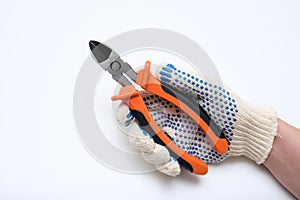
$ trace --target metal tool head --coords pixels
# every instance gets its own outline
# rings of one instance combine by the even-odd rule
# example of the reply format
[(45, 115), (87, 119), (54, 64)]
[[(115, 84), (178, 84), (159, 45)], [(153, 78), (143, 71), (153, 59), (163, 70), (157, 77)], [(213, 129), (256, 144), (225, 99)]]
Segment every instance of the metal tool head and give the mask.
[(103, 69), (109, 71), (109, 73), (111, 73), (113, 78), (122, 85), (124, 86), (129, 85), (131, 84), (129, 80), (123, 75), (125, 73), (128, 77), (134, 81), (136, 80), (136, 73), (131, 67), (128, 63), (124, 62), (116, 52), (107, 46), (97, 41), (92, 40), (89, 42), (89, 46), (91, 50), (92, 54), (95, 59)]
[(119, 58), (119, 55), (109, 47), (97, 41), (92, 40), (89, 42), (89, 46), (91, 51), (94, 58), (100, 65), (104, 70), (107, 70), (110, 64), (110, 63)]
[(94, 56), (98, 62), (98, 63), (102, 63), (104, 61), (108, 59), (112, 51), (113, 50), (103, 44), (99, 42), (92, 40), (89, 42), (89, 46)]

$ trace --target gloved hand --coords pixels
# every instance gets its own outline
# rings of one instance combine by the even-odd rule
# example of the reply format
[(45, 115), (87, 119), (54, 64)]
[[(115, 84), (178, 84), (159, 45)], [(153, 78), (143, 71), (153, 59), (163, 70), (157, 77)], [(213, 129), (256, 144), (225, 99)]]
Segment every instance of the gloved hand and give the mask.
[[(175, 106), (161, 98), (143, 91), (142, 94), (143, 98), (150, 112), (152, 117), (163, 131), (171, 137), (174, 142), (186, 152), (195, 156), (207, 163), (218, 163), (231, 156), (239, 156), (243, 155), (259, 164), (263, 163), (266, 159), (271, 150), (274, 139), (277, 133), (277, 112), (271, 108), (256, 106), (250, 104), (242, 100), (229, 89), (216, 82), (192, 73), (183, 71), (170, 64), (166, 64), (157, 68), (156, 75), (160, 80), (178, 89), (184, 93), (190, 95), (199, 99), (199, 103), (217, 125), (224, 132), (229, 144), (229, 150), (225, 155), (220, 154), (213, 149), (207, 136), (190, 117)], [(122, 103), (117, 110), (116, 118), (118, 123), (129, 135), (129, 141), (132, 146), (141, 151), (145, 160), (155, 165), (158, 170), (170, 176), (177, 176), (180, 172), (180, 167), (176, 159), (170, 157), (168, 150), (163, 146), (156, 144), (148, 133), (141, 129), (133, 118), (127, 106)]]

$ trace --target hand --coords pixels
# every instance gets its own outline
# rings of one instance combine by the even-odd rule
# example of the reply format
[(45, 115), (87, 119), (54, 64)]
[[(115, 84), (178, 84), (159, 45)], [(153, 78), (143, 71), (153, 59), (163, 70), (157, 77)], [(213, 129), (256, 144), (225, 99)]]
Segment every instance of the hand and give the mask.
[[(191, 118), (177, 107), (161, 98), (146, 92), (142, 93), (143, 98), (150, 112), (152, 117), (163, 131), (170, 136), (175, 143), (186, 152), (195, 156), (207, 163), (217, 163), (222, 161), (229, 156), (238, 156), (243, 155), (259, 164), (263, 163), (267, 157), (271, 149), (274, 138), (277, 132), (277, 114), (273, 109), (269, 108), (254, 106), (247, 103), (242, 100), (229, 89), (214, 81), (189, 72), (185, 72), (177, 68), (170, 64), (159, 66), (156, 72), (156, 76), (163, 82), (177, 88), (184, 93), (199, 99), (200, 106), (207, 112), (210, 117), (224, 133), (229, 143), (229, 151), (223, 155), (216, 152), (205, 134)], [(154, 142), (149, 134), (139, 128), (138, 124), (133, 118), (128, 108), (125, 104), (121, 104), (117, 112), (117, 120), (120, 126), (124, 127), (128, 131), (130, 144), (141, 152), (146, 161), (156, 165), (158, 170), (168, 175), (175, 176), (180, 173), (180, 168), (178, 163), (175, 158), (171, 158), (166, 148)]]

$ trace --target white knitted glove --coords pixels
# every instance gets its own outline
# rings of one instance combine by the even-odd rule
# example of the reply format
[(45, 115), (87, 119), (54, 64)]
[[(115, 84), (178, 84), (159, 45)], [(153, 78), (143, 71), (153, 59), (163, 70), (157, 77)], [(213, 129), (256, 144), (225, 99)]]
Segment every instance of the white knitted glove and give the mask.
[[(142, 93), (143, 98), (153, 118), (161, 129), (172, 138), (173, 141), (186, 152), (195, 156), (207, 163), (216, 163), (224, 160), (226, 157), (243, 155), (259, 164), (265, 161), (271, 150), (274, 138), (277, 133), (277, 112), (271, 108), (255, 106), (243, 101), (228, 88), (222, 86), (212, 80), (208, 80), (203, 77), (189, 72), (185, 72), (169, 64), (157, 67), (156, 75), (160, 80), (178, 89), (184, 93), (199, 99), (199, 103), (217, 125), (224, 132), (229, 144), (229, 151), (223, 155), (215, 151), (206, 135), (190, 117), (175, 106), (161, 98), (146, 92)], [(170, 176), (177, 176), (180, 172), (180, 168), (178, 163), (175, 159), (171, 158), (166, 148), (160, 145), (155, 143), (149, 134), (139, 128), (138, 123), (133, 118), (128, 108), (125, 104), (121, 104), (118, 109), (116, 117), (120, 126), (126, 129), (129, 134), (129, 140), (131, 145), (142, 152), (142, 154), (146, 161), (156, 165), (158, 170)]]

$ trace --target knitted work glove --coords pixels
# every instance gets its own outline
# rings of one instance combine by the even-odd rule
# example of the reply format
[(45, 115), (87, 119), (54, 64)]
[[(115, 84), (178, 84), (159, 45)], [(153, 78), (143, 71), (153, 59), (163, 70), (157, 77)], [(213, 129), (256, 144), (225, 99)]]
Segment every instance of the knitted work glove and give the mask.
[[(231, 156), (245, 156), (259, 164), (263, 163), (266, 159), (271, 150), (274, 138), (277, 133), (277, 112), (271, 108), (256, 106), (250, 104), (242, 100), (229, 89), (213, 81), (192, 73), (183, 71), (170, 64), (166, 64), (157, 68), (156, 75), (160, 80), (178, 89), (187, 95), (195, 97), (199, 99), (199, 103), (217, 125), (224, 132), (229, 144), (229, 151), (223, 155), (215, 151), (211, 145), (207, 136), (189, 116), (172, 104), (157, 96), (146, 92), (142, 92), (143, 98), (153, 118), (161, 129), (181, 148), (188, 153), (197, 157), (207, 163), (218, 163)], [(177, 176), (180, 172), (180, 167), (176, 159), (170, 157), (168, 150), (163, 146), (156, 144), (148, 133), (138, 127), (138, 123), (133, 118), (128, 108), (125, 104), (121, 104), (118, 109), (116, 117), (118, 123), (125, 131), (129, 133), (129, 141), (132, 146), (141, 151), (145, 160), (155, 165), (158, 170), (170, 176)]]

